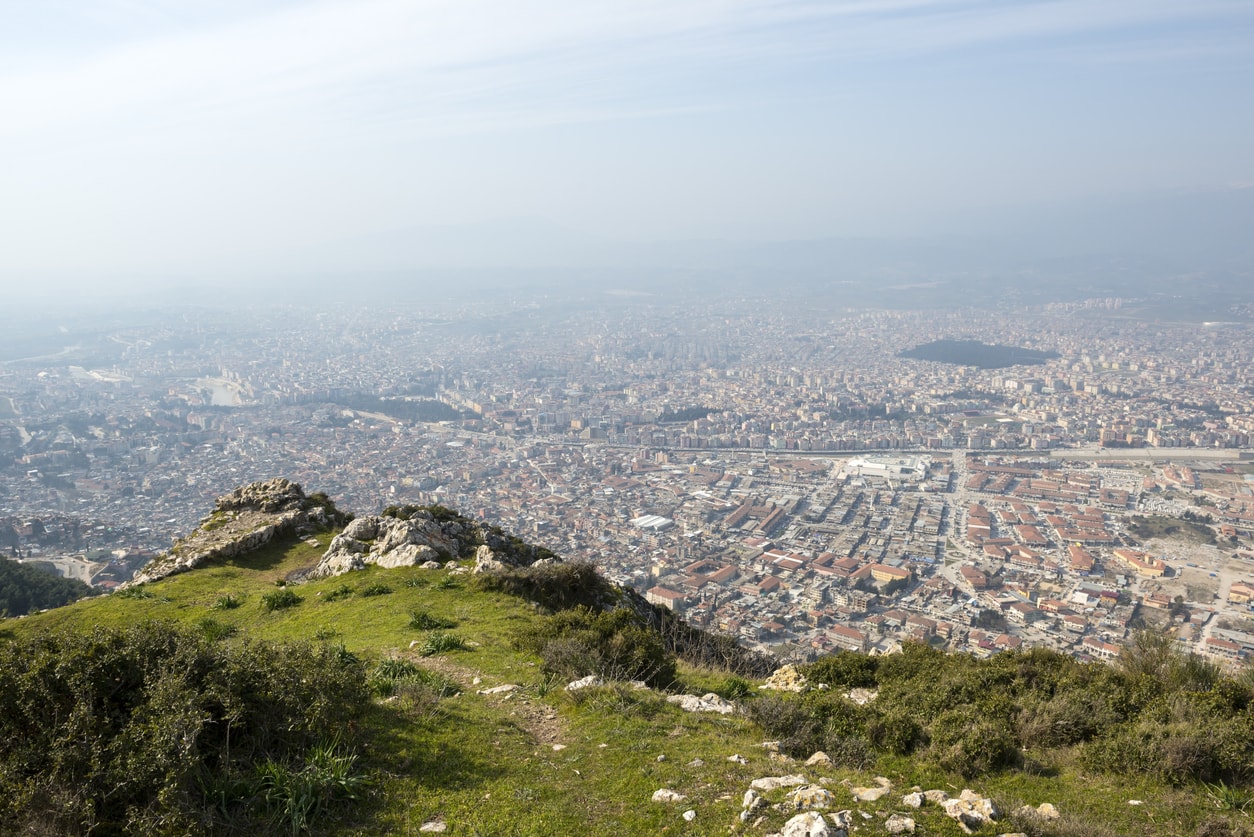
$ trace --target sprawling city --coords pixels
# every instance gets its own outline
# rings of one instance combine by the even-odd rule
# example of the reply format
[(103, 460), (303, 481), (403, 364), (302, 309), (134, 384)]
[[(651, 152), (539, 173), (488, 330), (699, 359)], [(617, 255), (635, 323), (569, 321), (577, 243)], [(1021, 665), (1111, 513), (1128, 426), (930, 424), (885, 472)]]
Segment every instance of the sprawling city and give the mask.
[(283, 475), (359, 514), (401, 504), (442, 504), (493, 523), (571, 559), (592, 560), (602, 572), (702, 626), (799, 661), (841, 649), (885, 651), (908, 639), (983, 655), (1028, 644), (1054, 647), (1082, 658), (1109, 659), (1138, 627), (1169, 628), (1189, 648), (1227, 665), (1254, 655), (1254, 323), (1248, 306), (1233, 304), (1221, 320), (1174, 319), (1134, 298), (1096, 298), (1019, 307), (894, 310), (755, 297), (677, 299), (641, 291), (414, 304), (170, 309), (64, 321), (53, 335), (12, 324), (0, 373), (0, 551), (110, 591), (199, 522), (219, 495), (251, 481)]

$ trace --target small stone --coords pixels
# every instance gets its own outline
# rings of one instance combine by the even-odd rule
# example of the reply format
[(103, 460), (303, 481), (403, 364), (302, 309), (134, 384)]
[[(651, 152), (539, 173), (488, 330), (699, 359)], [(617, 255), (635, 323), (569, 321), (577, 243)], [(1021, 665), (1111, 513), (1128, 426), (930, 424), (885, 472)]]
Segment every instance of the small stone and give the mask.
[[(499, 686), (488, 688), (489, 689), (478, 690), (477, 694), (484, 695), (492, 695), (509, 693), (521, 687), (516, 684), (504, 684)], [(480, 678), (475, 678), (477, 682)]]
[(652, 796), (652, 801), (656, 803), (672, 803), (686, 801), (686, 796), (670, 789), (663, 788), (654, 792)]
[(712, 712), (720, 714), (732, 714), (735, 710), (735, 705), (723, 699), (715, 693), (708, 693), (700, 697), (692, 695), (671, 695), (666, 698), (667, 702), (679, 705), (683, 710), (691, 712)]
[(565, 688), (568, 691), (576, 691), (580, 689), (592, 687), (597, 687), (605, 685), (604, 679), (597, 675), (591, 675), (569, 683)]
[(747, 810), (752, 810), (756, 807), (761, 807), (756, 805), (761, 799), (760, 795), (755, 790), (751, 789), (745, 792), (743, 799), (742, 807)]
[(1143, 804), (1143, 801), (1134, 799), (1135, 800), (1129, 800), (1127, 804), (1134, 806), (1138, 806)]
[(562, 744), (558, 743), (552, 745), (552, 750), (556, 752), (566, 749), (567, 745)]
[(817, 785), (809, 785), (796, 790), (789, 797), (796, 810), (828, 809), (834, 804), (835, 798), (831, 791)]
[(885, 821), (884, 826), (889, 834), (909, 834), (914, 833), (916, 825), (915, 820), (909, 817), (898, 814), (894, 814)]
[(696, 819), (697, 813), (696, 811), (691, 809), (684, 812), (682, 816), (684, 820), (690, 822)]
[(831, 837), (831, 833), (822, 814), (812, 811), (799, 814), (786, 822), (781, 833), (782, 837)]
[(945, 790), (933, 789), (935, 790), (928, 790), (923, 792), (924, 798), (929, 802), (940, 805), (950, 798), (948, 794)]
[(807, 780), (801, 775), (794, 774), (780, 777), (762, 777), (754, 780), (750, 783), (750, 787), (755, 790), (768, 792), (779, 788), (800, 786), (806, 784)]
[(1039, 805), (1036, 810), (1038, 815), (1043, 819), (1052, 821), (1060, 818), (1060, 813), (1056, 807), (1051, 803), (1046, 802)]
[(744, 757), (738, 754), (733, 754), (726, 759), (730, 762), (733, 762), (739, 764), (747, 764), (748, 760)]
[(830, 766), (834, 764), (832, 760), (824, 751), (817, 751), (804, 762), (805, 766), (814, 766), (818, 765), (825, 766)]
[(902, 803), (907, 806), (915, 808), (919, 808), (923, 805), (925, 798), (923, 794), (919, 792), (912, 792), (902, 797)]
[(664, 754), (660, 754), (656, 757), (656, 761), (660, 763), (667, 761), (667, 756)]
[(424, 823), (418, 828), (419, 832), (430, 833), (442, 833), (446, 831), (447, 827), (446, 823), (441, 820), (433, 820)]
[(701, 758), (695, 758), (685, 766), (693, 768), (698, 768), (702, 767), (706, 764)]
[(889, 788), (879, 786), (874, 787), (854, 787), (850, 789), (855, 800), (862, 802), (873, 802), (877, 801), (889, 792)]

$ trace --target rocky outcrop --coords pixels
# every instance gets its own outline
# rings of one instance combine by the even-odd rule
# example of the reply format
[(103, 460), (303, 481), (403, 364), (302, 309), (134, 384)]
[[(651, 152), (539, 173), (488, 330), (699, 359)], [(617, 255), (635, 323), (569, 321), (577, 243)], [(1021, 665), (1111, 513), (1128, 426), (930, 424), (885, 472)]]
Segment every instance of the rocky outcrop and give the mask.
[(306, 495), (299, 484), (281, 478), (277, 478), (240, 487), (217, 499), (213, 512), (188, 536), (176, 542), (170, 550), (156, 558), (142, 569), (124, 587), (151, 582), (192, 569), (210, 561), (232, 559), (260, 548), (280, 538), (302, 536), (338, 523), (343, 519), (325, 497)]
[(795, 692), (803, 692), (809, 687), (806, 677), (794, 666), (789, 664), (778, 669), (768, 677), (759, 689)]
[(364, 516), (354, 519), (332, 541), (317, 566), (304, 575), (303, 580), (312, 580), (336, 576), (371, 565), (389, 568), (423, 565), (428, 562), (453, 559), (459, 555), (463, 541), (470, 533), (456, 520), (437, 521), (429, 512), (417, 511), (407, 519), (377, 515)]

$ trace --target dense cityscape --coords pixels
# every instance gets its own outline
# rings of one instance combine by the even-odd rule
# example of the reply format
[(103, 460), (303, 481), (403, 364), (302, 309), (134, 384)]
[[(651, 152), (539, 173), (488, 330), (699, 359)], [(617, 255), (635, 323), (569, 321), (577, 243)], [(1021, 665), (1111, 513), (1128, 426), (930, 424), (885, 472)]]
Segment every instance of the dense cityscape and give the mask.
[[(13, 325), (0, 374), (0, 551), (110, 590), (204, 517), (217, 496), (250, 481), (284, 475), (360, 514), (395, 504), (440, 503), (492, 522), (571, 559), (583, 559), (701, 625), (800, 660), (841, 648), (883, 651), (908, 638), (983, 654), (1024, 644), (1053, 646), (1087, 658), (1110, 658), (1136, 627), (1169, 627), (1192, 649), (1233, 664), (1254, 654), (1254, 454), (1254, 347), (1249, 310), (1235, 306), (1223, 322), (1173, 322), (1139, 313), (1138, 300), (1108, 298), (997, 310), (859, 310), (762, 298), (666, 300), (645, 293), (384, 307), (155, 310), (87, 328), (68, 316), (53, 338)], [(979, 360), (927, 359), (929, 349), (979, 348)]]

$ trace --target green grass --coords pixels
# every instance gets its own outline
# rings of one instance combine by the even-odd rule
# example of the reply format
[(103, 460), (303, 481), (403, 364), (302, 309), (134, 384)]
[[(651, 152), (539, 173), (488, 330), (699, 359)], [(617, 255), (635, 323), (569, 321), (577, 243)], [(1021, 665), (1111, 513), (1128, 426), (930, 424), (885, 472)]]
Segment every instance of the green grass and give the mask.
[[(145, 595), (99, 597), (0, 625), (0, 640), (40, 630), (86, 629), (95, 624), (121, 626), (156, 617), (190, 624), (223, 643), (245, 640), (330, 642), (367, 659), (375, 700), (362, 717), (351, 771), (356, 805), (319, 822), (319, 832), (333, 835), (416, 834), (424, 821), (443, 819), (453, 834), (548, 834), (589, 833), (722, 835), (778, 832), (791, 813), (767, 808), (763, 825), (753, 830), (738, 822), (742, 795), (753, 778), (799, 772), (814, 781), (827, 776), (839, 809), (909, 813), (927, 835), (959, 835), (962, 830), (935, 807), (906, 811), (898, 800), (913, 784), (956, 793), (966, 786), (1010, 804), (1053, 802), (1074, 827), (1055, 834), (1191, 833), (1214, 817), (1244, 818), (1241, 799), (1221, 788), (1176, 790), (1139, 778), (1083, 774), (1069, 751), (1045, 753), (1036, 773), (1000, 772), (965, 781), (908, 758), (881, 757), (874, 770), (820, 769), (774, 762), (760, 745), (765, 736), (744, 717), (686, 714), (654, 692), (613, 685), (573, 695), (540, 671), (539, 658), (515, 650), (514, 637), (541, 617), (529, 603), (514, 596), (480, 590), (471, 579), (440, 570), (370, 568), (347, 576), (277, 589), (276, 583), (316, 562), (330, 537), (327, 533), (317, 548), (301, 542), (273, 545), (232, 563), (215, 564), (144, 586)], [(680, 665), (678, 688), (691, 693), (719, 692), (742, 702), (756, 699), (753, 685), (722, 672)], [(874, 804), (857, 804), (840, 781), (868, 784), (876, 774), (892, 778), (898, 791)], [(268, 612), (261, 604), (266, 594), (296, 592), (301, 604)], [(652, 792), (665, 787), (687, 795), (690, 801), (671, 806), (651, 802)], [(300, 806), (276, 791), (276, 819), (300, 816)], [(465, 642), (420, 656), (440, 635)], [(477, 691), (506, 683), (520, 687), (509, 694), (481, 695)], [(990, 835), (1022, 829), (991, 826), (980, 833)], [(861, 828), (865, 834), (879, 834), (876, 817)], [(388, 595), (362, 595), (371, 586), (388, 587)], [(699, 813), (691, 824), (680, 816), (690, 807)], [(766, 795), (772, 803), (784, 801), (784, 790)], [(735, 753), (748, 759), (746, 766), (726, 760)], [(298, 790), (297, 778), (274, 775)]]

